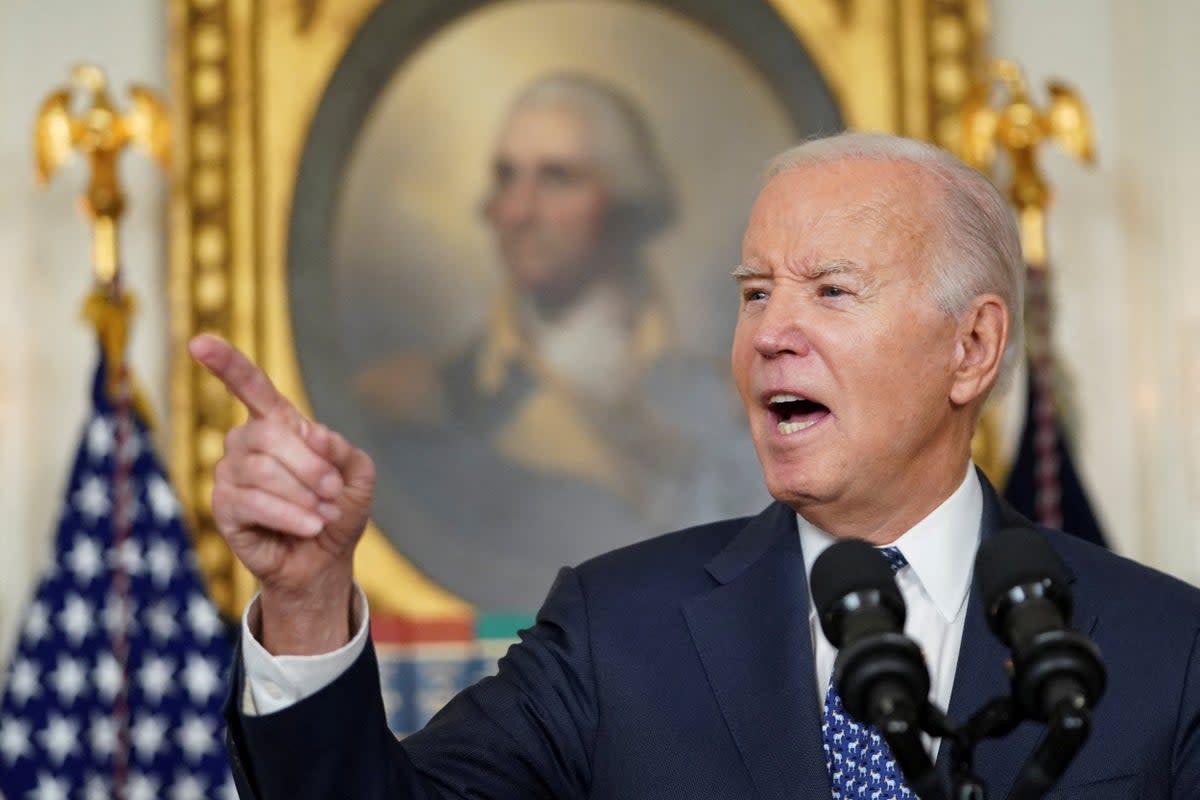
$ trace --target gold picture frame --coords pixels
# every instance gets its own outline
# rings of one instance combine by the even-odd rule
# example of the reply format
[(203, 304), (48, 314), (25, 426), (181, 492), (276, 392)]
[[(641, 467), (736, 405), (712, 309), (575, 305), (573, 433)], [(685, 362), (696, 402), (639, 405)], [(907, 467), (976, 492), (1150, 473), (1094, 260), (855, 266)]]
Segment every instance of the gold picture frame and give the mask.
[[(239, 569), (213, 524), (210, 505), (213, 468), (222, 455), (225, 433), (244, 413), (219, 384), (186, 357), (185, 342), (203, 330), (227, 338), (265, 368), (285, 393), (307, 409), (312, 407), (301, 378), (288, 291), (288, 246), (293, 200), (309, 131), (337, 69), (365, 25), (387, 7), (408, 19), (417, 39), (488, 3), (448, 0), (437, 3), (389, 0), (172, 0), (170, 50), (179, 172), (171, 200), (170, 313), (174, 359), (171, 376), (171, 465), (176, 487), (195, 531), (199, 562), (221, 611), (235, 617), (254, 590), (251, 577)], [(812, 60), (847, 127), (888, 131), (956, 146), (959, 108), (979, 64), (987, 25), (985, 0), (761, 0), (759, 13), (772, 14)], [(423, 575), (373, 525), (358, 548), (355, 570), (377, 609), (419, 619), (463, 616), (472, 606)], [(754, 4), (747, 0), (609, 0), (663, 7), (672, 13), (704, 16), (709, 27)]]

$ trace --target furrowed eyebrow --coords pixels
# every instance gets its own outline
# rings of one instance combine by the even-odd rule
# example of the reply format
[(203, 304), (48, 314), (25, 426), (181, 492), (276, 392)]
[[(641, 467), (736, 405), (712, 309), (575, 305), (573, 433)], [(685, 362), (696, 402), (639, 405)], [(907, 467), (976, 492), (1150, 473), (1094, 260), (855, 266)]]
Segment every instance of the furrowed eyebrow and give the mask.
[(861, 274), (866, 272), (865, 268), (859, 263), (849, 259), (835, 259), (823, 262), (805, 273), (805, 277), (813, 280), (833, 275), (852, 274)]
[[(844, 275), (854, 275), (862, 278), (869, 283), (874, 283), (869, 270), (862, 264), (851, 259), (831, 259), (817, 265), (811, 269), (804, 272), (803, 277), (808, 280), (815, 281), (831, 276)], [(740, 282), (749, 280), (770, 278), (770, 272), (753, 266), (740, 264), (731, 271), (731, 277)]]
[(745, 265), (739, 264), (730, 273), (733, 278), (738, 281), (750, 280), (751, 279), (766, 277), (766, 273), (756, 268)]

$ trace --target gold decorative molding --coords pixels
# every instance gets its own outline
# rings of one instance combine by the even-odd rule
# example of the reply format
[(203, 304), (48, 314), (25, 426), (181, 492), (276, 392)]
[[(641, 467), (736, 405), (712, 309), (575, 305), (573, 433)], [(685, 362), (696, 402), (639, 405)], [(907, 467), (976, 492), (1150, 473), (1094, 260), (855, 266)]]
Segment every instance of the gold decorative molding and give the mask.
[[(242, 253), (244, 225), (235, 225), (235, 215), (246, 212), (234, 190), (239, 172), (252, 164), (237, 144), (236, 109), (230, 91), (237, 81), (235, 50), (245, 45), (234, 37), (249, 35), (232, 24), (230, 3), (225, 0), (177, 0), (172, 5), (172, 77), (176, 90), (176, 163), (182, 166), (172, 194), (170, 299), (173, 351), (182, 354), (189, 337), (204, 330), (231, 339), (237, 338), (234, 320), (239, 311), (233, 296), (236, 257)], [(211, 511), (212, 471), (223, 454), (225, 432), (235, 423), (236, 405), (221, 383), (185, 357), (173, 362), (171, 403), (172, 421), (172, 467), (174, 482), (195, 534), (198, 560), (217, 606), (228, 613), (237, 599), (234, 585), (235, 561), (214, 527)]]
[[(254, 587), (237, 565), (213, 525), (210, 504), (213, 466), (222, 457), (224, 434), (243, 414), (219, 383), (189, 361), (184, 344), (196, 332), (208, 331), (229, 339), (264, 367), (301, 408), (308, 408), (292, 339), (285, 262), (292, 193), (308, 128), (331, 75), (365, 20), (381, 0), (171, 0), (171, 64), (175, 98), (176, 160), (179, 170), (171, 207), (172, 441), (171, 470), (196, 534), (200, 564), (210, 581), (214, 599), (226, 614), (237, 614)], [(980, 55), (986, 20), (985, 0), (766, 0), (808, 51), (851, 127), (889, 131), (952, 145), (955, 134), (947, 120), (954, 119)], [(376, 606), (421, 618), (461, 614), (469, 607), (424, 577), (373, 528), (358, 549), (356, 567)], [(447, 0), (447, 7), (467, 7), (469, 3)]]

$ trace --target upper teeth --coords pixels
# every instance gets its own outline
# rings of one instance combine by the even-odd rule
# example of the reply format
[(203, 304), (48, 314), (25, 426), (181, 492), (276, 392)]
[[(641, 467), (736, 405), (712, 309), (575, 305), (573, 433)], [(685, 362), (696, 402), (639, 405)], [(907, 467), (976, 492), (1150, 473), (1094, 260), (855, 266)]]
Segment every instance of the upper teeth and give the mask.
[(774, 404), (788, 402), (797, 402), (804, 399), (792, 394), (782, 393), (774, 395), (769, 398), (769, 403)]

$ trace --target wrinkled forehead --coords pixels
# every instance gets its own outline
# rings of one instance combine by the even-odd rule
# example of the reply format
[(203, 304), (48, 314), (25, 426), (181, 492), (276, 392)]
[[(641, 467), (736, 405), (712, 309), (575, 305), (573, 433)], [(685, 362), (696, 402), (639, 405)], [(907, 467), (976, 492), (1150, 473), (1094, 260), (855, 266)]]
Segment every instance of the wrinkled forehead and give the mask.
[(941, 240), (941, 198), (944, 188), (938, 179), (918, 167), (902, 162), (848, 160), (799, 166), (774, 176), (764, 187), (754, 205), (744, 239), (743, 258), (783, 259), (790, 262), (875, 254), (888, 259), (900, 255), (923, 256)]

